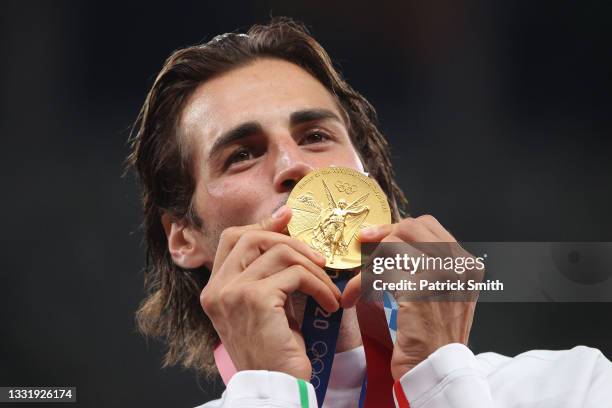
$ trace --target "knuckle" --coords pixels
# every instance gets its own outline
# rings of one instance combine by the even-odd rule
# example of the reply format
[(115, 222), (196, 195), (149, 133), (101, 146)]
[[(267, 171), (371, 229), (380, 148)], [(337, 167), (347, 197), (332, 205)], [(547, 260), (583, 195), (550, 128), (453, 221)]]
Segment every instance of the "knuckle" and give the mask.
[(237, 294), (235, 290), (226, 288), (223, 288), (219, 293), (218, 300), (219, 298), (219, 304), (228, 305), (234, 305), (237, 301), (239, 294)]
[(259, 240), (259, 235), (258, 231), (252, 230), (246, 230), (248, 231), (243, 231), (239, 233), (239, 237), (238, 239), (242, 240), (248, 244), (252, 244), (258, 242)]
[(310, 273), (306, 268), (301, 265), (297, 264), (291, 266), (286, 269), (289, 273), (298, 275), (297, 276), (300, 281), (300, 283), (303, 283), (303, 280), (307, 278), (306, 274), (310, 274)]
[(209, 287), (205, 287), (200, 294), (200, 303), (204, 311), (208, 314), (214, 314), (216, 309), (215, 307), (217, 304), (214, 293)]
[(226, 241), (230, 240), (230, 241), (238, 237), (239, 236), (239, 232), (238, 231), (239, 227), (233, 226), (232, 226), (223, 230), (220, 235), (220, 241)]
[(294, 256), (291, 249), (287, 244), (283, 243), (274, 244), (267, 252), (270, 254), (268, 256), (274, 257), (276, 262), (286, 267), (293, 264)]
[(292, 273), (296, 273), (300, 274), (307, 273), (308, 271), (304, 266), (297, 264), (296, 264), (289, 267), (288, 270), (292, 272)]
[(424, 214), (417, 218), (418, 220), (430, 223), (438, 223), (438, 220), (433, 216), (429, 214)]
[(295, 251), (288, 245), (284, 243), (280, 243), (276, 245), (276, 246), (282, 259), (288, 263), (290, 264), (295, 262), (297, 258)]
[(285, 243), (278, 243), (273, 246), (273, 249), (284, 256), (287, 256), (291, 251), (291, 247)]
[(417, 228), (418, 222), (416, 219), (412, 218), (408, 218), (403, 220), (397, 225), (397, 229), (395, 231), (399, 236), (403, 236), (410, 237), (414, 229)]
[(404, 230), (412, 227), (417, 223), (416, 219), (415, 219), (411, 217), (404, 219), (398, 224), (399, 228)]

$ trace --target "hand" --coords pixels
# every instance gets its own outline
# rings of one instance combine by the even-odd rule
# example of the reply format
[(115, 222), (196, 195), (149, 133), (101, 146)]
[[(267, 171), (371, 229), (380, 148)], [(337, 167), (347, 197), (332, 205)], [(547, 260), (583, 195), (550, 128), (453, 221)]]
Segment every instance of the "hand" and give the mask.
[[(418, 300), (398, 302), (399, 306), (397, 321), (398, 331), (391, 362), (391, 371), (393, 378), (397, 380), (436, 350), (444, 345), (457, 342), (467, 344), (472, 323), (476, 301), (475, 296), (469, 301), (446, 301), (440, 300), (432, 301)], [(417, 218), (407, 218), (396, 224), (379, 226), (363, 230), (360, 235), (360, 242), (404, 242), (409, 244), (446, 242), (455, 244), (450, 246), (438, 245), (416, 245), (419, 249), (426, 248), (437, 252), (445, 247), (455, 249), (448, 256), (471, 256), (457, 244), (455, 238), (431, 215), (425, 215)], [(342, 304), (344, 308), (354, 306), (359, 298), (361, 289), (361, 278), (359, 274), (348, 283), (342, 297)], [(467, 279), (473, 271), (466, 271), (460, 278)], [(439, 253), (425, 255), (446, 256)]]
[(291, 209), (282, 206), (273, 216), (257, 224), (226, 229), (221, 235), (209, 281), (200, 296), (201, 305), (211, 320), (237, 370), (266, 370), (283, 372), (309, 381), (311, 374), (311, 365), (306, 353), (303, 339), (292, 311), (290, 296), (296, 290), (311, 296), (328, 312), (335, 312), (339, 307), (340, 292), (322, 268), (325, 264), (325, 258), (300, 241), (283, 234), (291, 217)]

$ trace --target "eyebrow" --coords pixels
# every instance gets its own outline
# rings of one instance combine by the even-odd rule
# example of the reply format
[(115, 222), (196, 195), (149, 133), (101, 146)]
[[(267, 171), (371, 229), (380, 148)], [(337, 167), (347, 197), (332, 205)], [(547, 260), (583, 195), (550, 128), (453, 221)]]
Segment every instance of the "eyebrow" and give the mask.
[[(216, 139), (209, 153), (209, 160), (213, 158), (217, 153), (227, 146), (238, 141), (259, 133), (263, 133), (263, 129), (260, 123), (255, 121), (250, 121), (241, 124), (223, 133), (220, 137)], [(329, 119), (338, 121), (343, 123), (339, 116), (332, 111), (327, 109), (305, 109), (291, 113), (289, 122), (292, 127), (304, 123)]]
[(313, 121), (329, 119), (336, 120), (342, 123), (342, 121), (333, 111), (326, 109), (307, 109), (294, 112), (290, 115), (290, 125), (295, 126), (304, 123)]

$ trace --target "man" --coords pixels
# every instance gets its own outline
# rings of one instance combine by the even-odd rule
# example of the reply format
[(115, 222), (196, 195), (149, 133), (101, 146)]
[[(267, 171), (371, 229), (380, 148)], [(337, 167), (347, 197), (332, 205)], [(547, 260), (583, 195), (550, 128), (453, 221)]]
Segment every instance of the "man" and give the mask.
[[(313, 373), (299, 328), (304, 307), (303, 294), (311, 296), (328, 312), (344, 309), (329, 388), (324, 403), (326, 407), (357, 407), (365, 371), (364, 354), (355, 310), (360, 288), (358, 274), (341, 294), (323, 269), (326, 260), (311, 248), (285, 233), (292, 211), (284, 205), (293, 186), (311, 170), (331, 166), (349, 167), (370, 174), (387, 194), (394, 223), (361, 231), (360, 241), (455, 242), (454, 237), (431, 216), (401, 218), (406, 201), (393, 176), (386, 141), (377, 128), (375, 112), (371, 105), (345, 82), (332, 65), (327, 54), (302, 26), (287, 19), (277, 19), (268, 25), (252, 27), (247, 34), (224, 34), (203, 45), (178, 50), (169, 57), (148, 95), (135, 126), (129, 163), (136, 169), (142, 185), (147, 249), (147, 296), (137, 314), (140, 329), (169, 343), (165, 364), (182, 364), (213, 376), (216, 372), (213, 349), (221, 342), (237, 371), (228, 383), (222, 399), (203, 405), (207, 407), (275, 406), (316, 406), (313, 386), (307, 383)], [(568, 351), (532, 351), (511, 359), (490, 352), (475, 357), (466, 346), (474, 312), (474, 302), (408, 302), (400, 304), (397, 336), (390, 364), (397, 406), (426, 407), (509, 407), (610, 406), (611, 395), (605, 386), (612, 384), (612, 367), (599, 351), (580, 346)]]

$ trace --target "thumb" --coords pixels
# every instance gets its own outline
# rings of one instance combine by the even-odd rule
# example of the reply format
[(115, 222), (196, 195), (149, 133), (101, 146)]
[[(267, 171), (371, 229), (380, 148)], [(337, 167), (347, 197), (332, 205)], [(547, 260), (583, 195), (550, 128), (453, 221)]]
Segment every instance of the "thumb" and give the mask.
[(277, 232), (281, 233), (285, 231), (290, 220), (292, 216), (291, 208), (286, 205), (283, 205), (274, 212), (271, 216), (267, 217), (258, 223), (253, 226), (254, 228), (272, 232)]
[(341, 300), (341, 304), (342, 308), (346, 309), (355, 306), (361, 294), (361, 272), (358, 272), (354, 277), (350, 279), (342, 293)]

